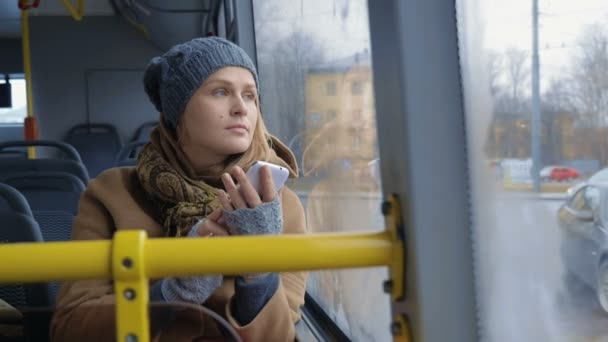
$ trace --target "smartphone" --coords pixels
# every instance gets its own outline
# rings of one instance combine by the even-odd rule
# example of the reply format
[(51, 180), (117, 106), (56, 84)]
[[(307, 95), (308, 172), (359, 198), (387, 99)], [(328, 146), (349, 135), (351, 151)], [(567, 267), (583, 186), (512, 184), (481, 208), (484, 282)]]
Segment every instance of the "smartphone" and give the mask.
[(257, 161), (250, 167), (246, 174), (250, 182), (259, 194), (261, 193), (260, 170), (262, 166), (268, 166), (271, 172), (275, 190), (278, 192), (287, 180), (289, 176), (289, 171), (287, 168), (274, 164), (262, 161)]

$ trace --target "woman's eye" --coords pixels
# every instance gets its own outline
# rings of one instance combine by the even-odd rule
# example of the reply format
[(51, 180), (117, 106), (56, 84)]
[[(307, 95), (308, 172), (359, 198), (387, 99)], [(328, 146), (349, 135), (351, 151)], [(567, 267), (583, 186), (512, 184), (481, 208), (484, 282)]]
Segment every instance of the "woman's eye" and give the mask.
[(255, 100), (255, 94), (251, 93), (247, 93), (244, 95), (244, 99), (245, 98), (248, 100)]
[(214, 96), (223, 96), (227, 95), (227, 94), (226, 90), (222, 89), (217, 89), (219, 90), (215, 90), (213, 93)]

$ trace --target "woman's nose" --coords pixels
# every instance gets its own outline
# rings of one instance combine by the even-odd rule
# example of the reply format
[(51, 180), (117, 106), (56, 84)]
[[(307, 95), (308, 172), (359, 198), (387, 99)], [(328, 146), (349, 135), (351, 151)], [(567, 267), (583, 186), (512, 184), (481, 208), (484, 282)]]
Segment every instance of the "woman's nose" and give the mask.
[(235, 96), (235, 98), (233, 101), (231, 114), (234, 115), (247, 115), (247, 107), (244, 100), (241, 96)]

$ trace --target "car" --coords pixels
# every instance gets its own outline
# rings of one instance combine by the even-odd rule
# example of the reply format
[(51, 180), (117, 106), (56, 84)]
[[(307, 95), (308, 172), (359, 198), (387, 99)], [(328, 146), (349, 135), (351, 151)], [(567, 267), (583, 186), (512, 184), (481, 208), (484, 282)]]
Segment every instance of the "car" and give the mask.
[(552, 170), (559, 166), (552, 165), (551, 166), (547, 166), (542, 168), (539, 172), (539, 173), (541, 180), (545, 181), (549, 181)]
[(608, 183), (598, 185), (584, 185), (562, 204), (558, 210), (558, 222), (562, 235), (560, 246), (560, 255), (564, 268), (563, 282), (567, 294), (573, 297), (579, 297), (584, 294), (595, 299), (594, 300), (607, 315), (608, 313)]
[(572, 181), (580, 177), (580, 173), (575, 169), (571, 167), (565, 166), (557, 166), (552, 169), (548, 178), (552, 181)]
[(587, 181), (579, 183), (575, 185), (567, 190), (567, 197), (570, 197), (575, 193), (582, 187), (588, 184), (595, 184), (608, 183), (608, 168), (605, 168), (601, 170), (592, 175)]
[(568, 166), (554, 165), (543, 167), (539, 172), (539, 175), (542, 181), (548, 182), (549, 181), (571, 181), (580, 177), (580, 173), (575, 169)]

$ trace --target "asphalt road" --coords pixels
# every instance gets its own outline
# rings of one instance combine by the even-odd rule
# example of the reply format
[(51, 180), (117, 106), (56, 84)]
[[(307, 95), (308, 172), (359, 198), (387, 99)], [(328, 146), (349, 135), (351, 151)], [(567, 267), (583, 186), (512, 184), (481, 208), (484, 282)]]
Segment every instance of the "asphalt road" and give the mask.
[(564, 291), (561, 279), (563, 270), (559, 254), (559, 247), (561, 236), (557, 225), (556, 212), (564, 200), (549, 200), (510, 194), (499, 194), (496, 199), (496, 205), (494, 211), (494, 222), (486, 227), (477, 227), (478, 241), (481, 252), (477, 260), (479, 266), (478, 283), (481, 314), (482, 340), (487, 342), (518, 341), (555, 341), (559, 342), (608, 341), (608, 315), (604, 314), (595, 303), (593, 297), (571, 297)]

